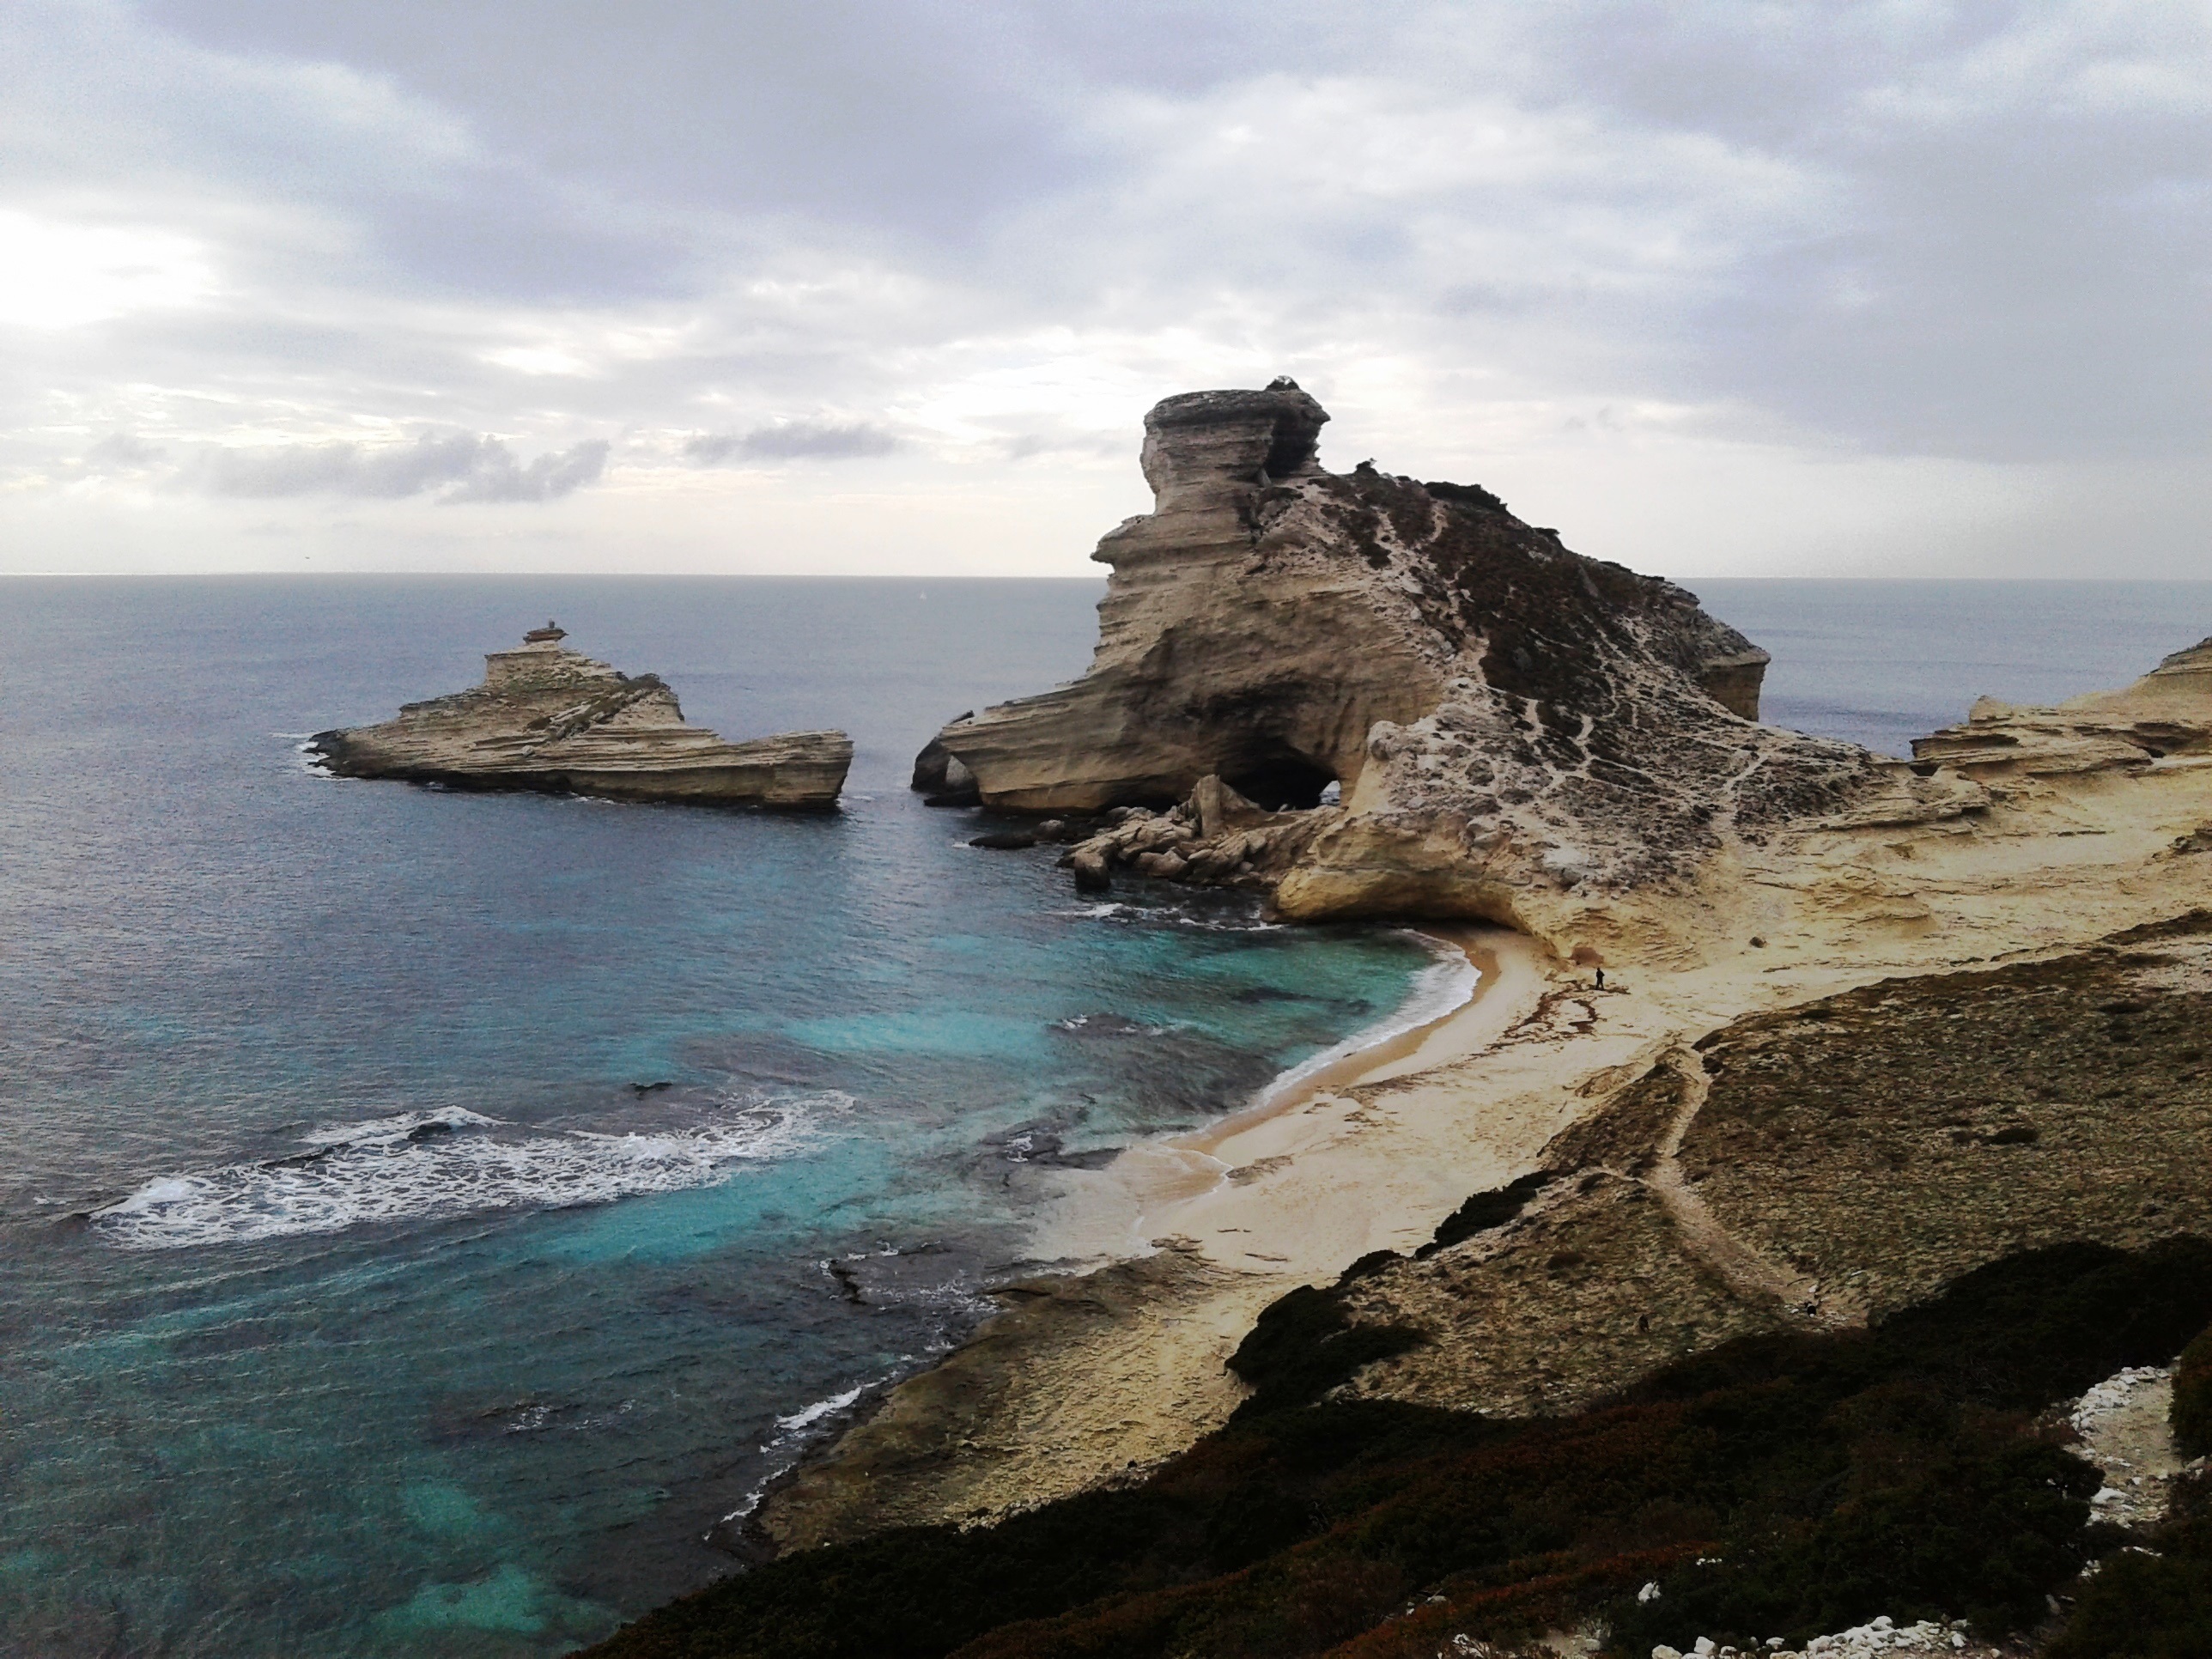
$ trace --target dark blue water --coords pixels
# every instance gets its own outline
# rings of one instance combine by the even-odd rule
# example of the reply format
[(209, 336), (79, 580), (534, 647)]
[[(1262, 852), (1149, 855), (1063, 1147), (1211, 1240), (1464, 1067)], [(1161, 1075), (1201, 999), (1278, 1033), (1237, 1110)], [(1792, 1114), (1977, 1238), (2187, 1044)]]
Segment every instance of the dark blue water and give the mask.
[(1761, 711), (1770, 722), (1858, 743), (1882, 753), (1907, 756), (1911, 738), (1961, 720), (1979, 694), (2016, 703), (2048, 704), (2090, 690), (2125, 684), (2153, 668), (2162, 656), (2212, 635), (2212, 582), (1923, 581), (1710, 579), (1689, 582), (1710, 611), (1730, 623), (1772, 654)]
[[(928, 811), (902, 787), (913, 750), (948, 716), (1079, 673), (1094, 634), (1092, 583), (245, 580), (10, 582), (0, 586), (0, 1650), (57, 1654), (550, 1655), (729, 1568), (702, 1539), (804, 1439), (777, 1420), (911, 1366), (969, 1328), (979, 1281), (1018, 1260), (1043, 1153), (1079, 1158), (1232, 1107), (1283, 1067), (1393, 1012), (1432, 958), (1395, 932), (1258, 929), (1248, 906), (1138, 894), (1115, 909), (1076, 901), (1049, 854), (975, 852), (976, 815)], [(297, 738), (478, 678), (482, 656), (551, 614), (592, 654), (669, 678), (692, 718), (732, 735), (839, 724), (859, 744), (845, 811), (807, 818), (443, 792), (312, 776)]]
[[(1075, 902), (1047, 854), (973, 852), (975, 815), (927, 811), (902, 787), (913, 750), (947, 716), (1079, 673), (1089, 653), (1097, 586), (1088, 583), (348, 579), (0, 583), (0, 1650), (53, 1655), (553, 1655), (728, 1567), (703, 1536), (830, 1417), (782, 1422), (915, 1364), (968, 1328), (978, 1285), (1018, 1260), (1042, 1165), (1195, 1121), (1416, 995), (1430, 958), (1388, 930), (1268, 931), (1237, 905), (1136, 891), (1115, 908)], [(802, 819), (319, 780), (300, 763), (297, 736), (472, 682), (481, 655), (550, 613), (592, 654), (669, 678), (694, 719), (731, 735), (842, 724), (860, 744), (845, 812)], [(1706, 603), (1773, 652), (1769, 717), (1894, 752), (1984, 693), (2034, 702), (2121, 682), (2212, 630), (2212, 585), (1708, 582)]]

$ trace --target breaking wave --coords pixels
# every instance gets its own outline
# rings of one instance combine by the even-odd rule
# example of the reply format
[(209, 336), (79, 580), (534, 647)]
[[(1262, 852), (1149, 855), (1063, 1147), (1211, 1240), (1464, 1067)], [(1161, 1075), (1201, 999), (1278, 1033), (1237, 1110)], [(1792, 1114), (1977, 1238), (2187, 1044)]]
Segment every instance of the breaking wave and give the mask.
[(742, 1166), (789, 1157), (818, 1137), (812, 1107), (833, 1103), (825, 1099), (746, 1107), (684, 1129), (628, 1133), (507, 1133), (499, 1121), (460, 1109), (386, 1117), (302, 1136), (304, 1151), (287, 1157), (156, 1178), (88, 1217), (93, 1231), (113, 1245), (130, 1249), (171, 1249), (333, 1232), (368, 1223), (449, 1217), (516, 1208), (564, 1208), (716, 1184)]
[(1146, 904), (1106, 900), (1050, 913), (1068, 919), (1133, 924), (1152, 924), (1204, 932), (1261, 933), (1287, 931), (1287, 924), (1263, 921), (1255, 909), (1237, 907), (1180, 903), (1172, 901)]
[(828, 1418), (849, 1409), (858, 1402), (867, 1384), (857, 1384), (844, 1392), (817, 1401), (789, 1416), (780, 1416), (775, 1419), (779, 1427), (787, 1431), (805, 1430)]

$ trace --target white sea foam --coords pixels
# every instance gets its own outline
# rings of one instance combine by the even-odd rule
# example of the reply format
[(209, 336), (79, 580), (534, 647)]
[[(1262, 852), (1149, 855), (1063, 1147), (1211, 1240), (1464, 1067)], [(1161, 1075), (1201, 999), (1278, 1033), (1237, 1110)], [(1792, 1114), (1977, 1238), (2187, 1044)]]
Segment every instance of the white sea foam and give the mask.
[(149, 1249), (248, 1242), (292, 1235), (330, 1233), (366, 1223), (448, 1217), (515, 1208), (562, 1208), (716, 1184), (744, 1165), (789, 1157), (818, 1138), (814, 1106), (837, 1103), (829, 1098), (743, 1108), (684, 1129), (641, 1133), (499, 1133), (496, 1120), (456, 1109), (382, 1118), (302, 1137), (307, 1151), (290, 1158), (157, 1177), (88, 1218), (98, 1236), (123, 1249)]
[(1171, 902), (1148, 905), (1108, 900), (1050, 913), (1067, 919), (1158, 924), (1206, 932), (1267, 933), (1287, 930), (1287, 924), (1262, 921), (1254, 915), (1229, 912), (1209, 914)]
[(1416, 976), (1407, 997), (1389, 1017), (1357, 1032), (1279, 1075), (1259, 1096), (1259, 1103), (1272, 1101), (1341, 1060), (1437, 1020), (1470, 1001), (1480, 981), (1480, 972), (1462, 951), (1420, 934), (1409, 934), (1431, 951), (1434, 960)]
[[(837, 1395), (817, 1401), (793, 1413), (775, 1419), (781, 1432), (767, 1440), (759, 1449), (763, 1457), (785, 1454), (777, 1473), (750, 1488), (738, 1506), (723, 1516), (717, 1526), (724, 1528), (745, 1519), (759, 1506), (769, 1489), (798, 1455), (793, 1444), (816, 1439), (823, 1424), (853, 1408), (870, 1389), (881, 1387), (898, 1374), (896, 1369), (882, 1377), (860, 1383)], [(911, 1362), (911, 1356), (901, 1356), (901, 1366)]]
[(1163, 1024), (1151, 1024), (1109, 1015), (1079, 1015), (1051, 1023), (1053, 1029), (1073, 1033), (1091, 1030), (1094, 1020), (1100, 1021), (1099, 1030), (1116, 1036), (1160, 1036), (1192, 1028), (1189, 1022), (1172, 1021)]
[(406, 1139), (411, 1133), (432, 1125), (442, 1125), (450, 1130), (498, 1125), (499, 1120), (458, 1108), (447, 1108), (438, 1111), (400, 1114), (348, 1125), (334, 1126), (312, 1131), (299, 1139), (308, 1146), (376, 1146)]
[(299, 769), (307, 775), (338, 781), (338, 775), (328, 769), (327, 758), (313, 745), (313, 734), (279, 732), (271, 735), (280, 738), (301, 738), (306, 739), (295, 744), (294, 750)]
[(866, 1384), (857, 1384), (842, 1393), (815, 1402), (790, 1415), (778, 1417), (776, 1420), (779, 1427), (787, 1431), (804, 1430), (823, 1419), (848, 1410), (858, 1401)]

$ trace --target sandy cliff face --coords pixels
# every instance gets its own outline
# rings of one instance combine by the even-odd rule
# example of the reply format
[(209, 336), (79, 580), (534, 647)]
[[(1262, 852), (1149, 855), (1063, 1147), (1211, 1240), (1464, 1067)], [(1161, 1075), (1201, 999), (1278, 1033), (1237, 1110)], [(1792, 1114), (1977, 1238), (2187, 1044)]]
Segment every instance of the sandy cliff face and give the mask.
[(1157, 509), (1108, 533), (1094, 556), (1113, 568), (1091, 671), (1079, 683), (990, 709), (948, 726), (938, 741), (968, 769), (988, 805), (1059, 811), (1180, 801), (1202, 776), (1218, 773), (1261, 805), (1312, 806), (1328, 781), (1358, 775), (1367, 732), (1377, 720), (1413, 720), (1440, 700), (1454, 650), (1422, 623), (1406, 596), (1346, 546), (1314, 547), (1308, 496), (1334, 483), (1315, 465), (1315, 438), (1327, 415), (1296, 386), (1284, 381), (1264, 392), (1206, 392), (1165, 400), (1147, 417), (1142, 462)]
[[(1284, 915), (1306, 920), (1395, 913), (1501, 921), (1571, 949), (1624, 893), (1689, 887), (1716, 854), (1781, 825), (1833, 818), (1910, 823), (1980, 808), (1987, 797), (1966, 781), (1755, 723), (1765, 654), (1669, 583), (1577, 554), (1481, 489), (1318, 467), (1314, 444), (1326, 413), (1288, 380), (1261, 392), (1208, 392), (1166, 399), (1148, 415), (1142, 461), (1158, 506), (1107, 535), (1095, 556), (1113, 567), (1094, 665), (1079, 682), (956, 720), (926, 750), (916, 786), (971, 785), (988, 805), (1053, 811), (1188, 802), (1176, 847), (1151, 828), (1100, 842), (1078, 870), (1152, 856), (1146, 873), (1265, 882)], [(1314, 809), (1332, 781), (1343, 802), (1240, 842), (1224, 856), (1192, 792), (1211, 776), (1261, 809)]]
[(404, 707), (395, 720), (372, 726), (319, 733), (310, 744), (331, 770), (343, 776), (392, 778), (459, 787), (536, 789), (634, 799), (823, 810), (835, 806), (854, 751), (849, 738), (838, 731), (791, 733), (732, 744), (685, 722), (674, 692), (655, 675), (630, 677), (548, 639), (488, 656), (485, 683), (465, 691)]

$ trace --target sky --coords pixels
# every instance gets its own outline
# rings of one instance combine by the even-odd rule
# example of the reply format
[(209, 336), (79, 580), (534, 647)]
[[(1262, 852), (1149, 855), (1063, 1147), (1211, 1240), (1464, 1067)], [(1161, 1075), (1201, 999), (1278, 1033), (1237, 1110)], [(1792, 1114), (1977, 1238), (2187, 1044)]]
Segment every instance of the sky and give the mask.
[(1085, 575), (1098, 535), (1151, 503), (1135, 465), (1144, 410), (1164, 395), (1293, 376), (1330, 410), (1322, 464), (1482, 483), (1579, 550), (1669, 575), (2212, 577), (2212, 6), (2203, 0), (7, 0), (0, 7), (0, 572), (442, 570)]

